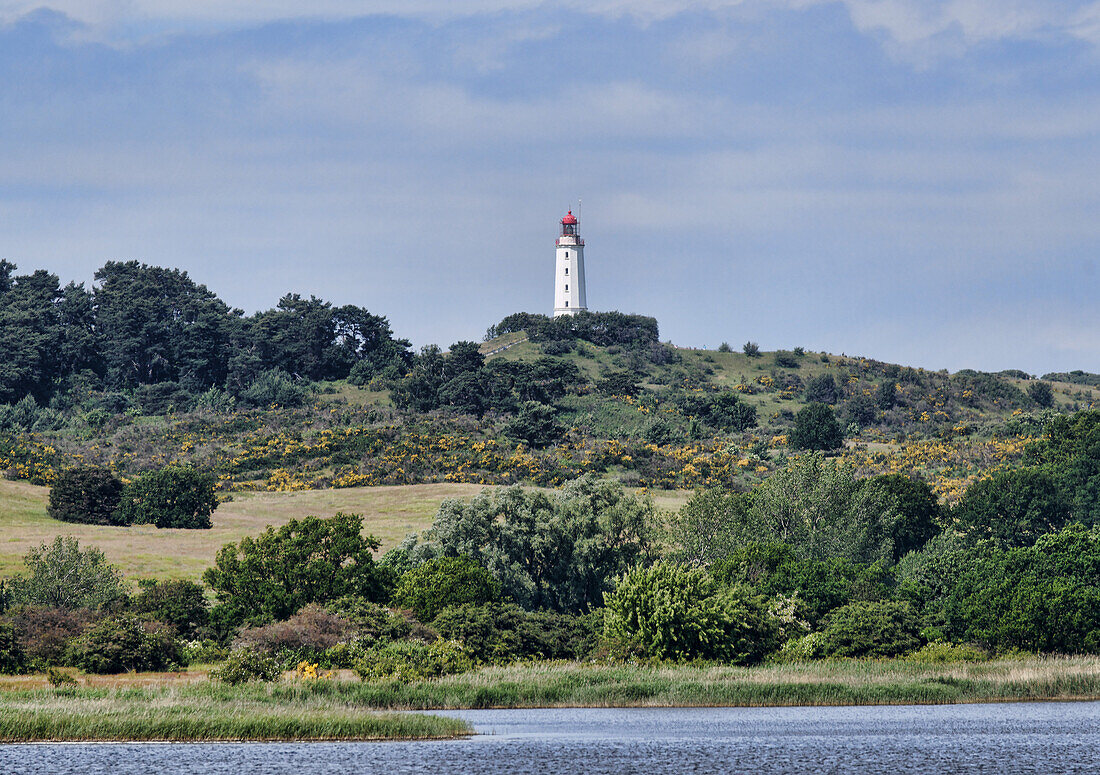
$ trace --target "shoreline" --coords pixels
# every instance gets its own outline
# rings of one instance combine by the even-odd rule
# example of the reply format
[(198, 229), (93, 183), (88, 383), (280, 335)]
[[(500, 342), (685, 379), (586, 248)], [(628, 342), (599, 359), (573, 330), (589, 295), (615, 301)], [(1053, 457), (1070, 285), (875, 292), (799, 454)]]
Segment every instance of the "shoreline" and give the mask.
[(84, 686), (56, 689), (38, 685), (38, 677), (22, 676), (0, 681), (0, 743), (241, 742), (362, 742), (459, 739), (474, 734), (473, 726), (460, 718), (432, 713), (481, 709), (624, 708), (642, 709), (816, 707), (1083, 702), (1100, 701), (1100, 657), (1029, 657), (981, 662), (925, 664), (902, 660), (838, 661), (764, 666), (600, 664), (561, 662), (488, 667), (469, 673), (407, 683), (342, 679), (227, 685), (207, 682), (200, 671), (179, 674), (95, 676)]

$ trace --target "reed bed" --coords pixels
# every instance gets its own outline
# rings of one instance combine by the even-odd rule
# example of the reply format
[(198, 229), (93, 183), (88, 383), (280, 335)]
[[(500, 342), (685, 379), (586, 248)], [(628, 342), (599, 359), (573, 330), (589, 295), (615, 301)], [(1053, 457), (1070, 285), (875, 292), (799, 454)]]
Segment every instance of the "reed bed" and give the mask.
[(267, 692), (248, 687), (219, 691), (220, 687), (191, 685), (174, 687), (38, 689), (0, 692), (0, 742), (53, 741), (219, 741), (443, 739), (470, 734), (469, 725), (457, 719), (409, 713), (378, 713), (333, 693), (304, 690), (275, 699)]
[(349, 699), (371, 707), (391, 709), (428, 709), (562, 707), (787, 706), (901, 704), (935, 704), (1020, 701), (1100, 699), (1100, 659), (1089, 657), (1034, 658), (958, 664), (922, 664), (897, 660), (820, 662), (792, 665), (741, 668), (721, 666), (588, 665), (577, 663), (544, 663), (484, 669), (475, 673), (413, 683), (379, 682), (338, 686)]

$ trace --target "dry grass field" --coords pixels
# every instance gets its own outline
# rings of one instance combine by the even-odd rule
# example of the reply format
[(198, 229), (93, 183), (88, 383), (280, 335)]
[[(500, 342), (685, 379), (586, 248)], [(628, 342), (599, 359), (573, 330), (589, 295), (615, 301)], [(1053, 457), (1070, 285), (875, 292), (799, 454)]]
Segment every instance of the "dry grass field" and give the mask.
[[(129, 578), (199, 578), (203, 570), (212, 564), (216, 551), (226, 543), (262, 532), (267, 525), (282, 525), (291, 519), (312, 515), (327, 517), (339, 512), (362, 514), (365, 532), (380, 538), (383, 552), (399, 543), (407, 534), (428, 528), (441, 502), (449, 498), (471, 498), (486, 487), (470, 484), (430, 484), (284, 492), (236, 492), (232, 501), (223, 504), (214, 512), (212, 530), (158, 529), (149, 525), (122, 527), (82, 525), (56, 521), (47, 516), (48, 488), (0, 479), (0, 577), (12, 575), (22, 569), (22, 558), (28, 549), (54, 539), (58, 535), (73, 535), (84, 545), (95, 545)], [(687, 492), (654, 493), (655, 504), (663, 510), (675, 510), (690, 496)]]

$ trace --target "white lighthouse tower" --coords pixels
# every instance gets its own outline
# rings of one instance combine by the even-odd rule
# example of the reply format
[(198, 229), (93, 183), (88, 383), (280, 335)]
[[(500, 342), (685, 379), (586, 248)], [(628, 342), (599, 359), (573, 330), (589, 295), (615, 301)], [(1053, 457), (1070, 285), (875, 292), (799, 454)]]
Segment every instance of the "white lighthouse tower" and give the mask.
[(584, 262), (584, 242), (578, 235), (578, 220), (570, 211), (561, 220), (561, 230), (556, 242), (555, 292), (554, 317), (577, 314), (582, 311), (587, 311)]

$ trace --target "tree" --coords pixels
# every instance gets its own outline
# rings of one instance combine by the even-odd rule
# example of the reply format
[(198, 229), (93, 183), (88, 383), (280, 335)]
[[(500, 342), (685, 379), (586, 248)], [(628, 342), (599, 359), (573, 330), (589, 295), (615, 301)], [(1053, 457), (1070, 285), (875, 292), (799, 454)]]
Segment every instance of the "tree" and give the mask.
[(584, 612), (601, 604), (612, 577), (653, 553), (653, 527), (657, 519), (652, 501), (629, 494), (619, 485), (589, 475), (573, 481), (554, 494), (514, 487), (493, 492), (485, 491), (468, 501), (444, 500), (431, 528), (419, 542), (415, 538), (406, 545), (414, 566), (434, 557), (467, 555), (486, 567), (511, 598), (527, 609), (549, 608), (557, 611)]
[(142, 473), (125, 486), (117, 513), (120, 524), (150, 523), (159, 528), (209, 529), (212, 525), (211, 516), (218, 504), (214, 492), (215, 478), (213, 474), (189, 467), (177, 466), (168, 466), (159, 470)]
[(500, 589), (498, 584), (484, 567), (468, 556), (434, 558), (406, 572), (399, 580), (391, 600), (398, 606), (411, 609), (419, 621), (429, 623), (447, 606), (480, 605), (494, 601), (499, 597)]
[(920, 623), (908, 602), (888, 601), (856, 601), (848, 604), (832, 612), (823, 631), (821, 647), (824, 656), (857, 658), (862, 657), (878, 658), (895, 657), (913, 650), (922, 645), (918, 632)]
[(972, 484), (956, 505), (952, 513), (959, 527), (973, 539), (993, 538), (1012, 546), (1030, 546), (1041, 536), (1059, 529), (1069, 522), (1071, 514), (1071, 504), (1051, 475), (1036, 467), (994, 473), (990, 478)]
[(209, 622), (209, 607), (201, 586), (189, 580), (151, 580), (141, 579), (139, 583), (140, 592), (131, 600), (131, 610), (150, 620), (157, 621), (172, 626), (182, 638), (194, 638), (199, 630)]
[(893, 408), (897, 402), (897, 382), (890, 380), (886, 380), (879, 384), (876, 393), (875, 401), (878, 408), (885, 411)]
[(670, 521), (670, 536), (675, 547), (676, 557), (689, 565), (706, 565), (727, 556), (743, 543), (751, 539), (747, 518), (749, 497), (740, 493), (731, 493), (719, 488), (697, 491)]
[(636, 567), (617, 579), (614, 591), (606, 596), (605, 635), (614, 652), (622, 656), (640, 656), (653, 659), (683, 661), (695, 659), (712, 659), (741, 664), (756, 662), (775, 646), (776, 626), (761, 601), (742, 590), (720, 587), (703, 569), (687, 569), (667, 562), (659, 562), (649, 567)]
[(1027, 389), (1028, 396), (1039, 406), (1043, 408), (1049, 408), (1053, 406), (1054, 402), (1054, 397), (1052, 385), (1049, 382), (1037, 381), (1030, 384)]
[(178, 637), (168, 626), (155, 622), (144, 622), (130, 614), (102, 619), (70, 644), (66, 655), (69, 663), (89, 673), (106, 674), (140, 671), (160, 671), (178, 668), (187, 664)]
[(533, 448), (539, 448), (547, 446), (562, 438), (566, 431), (565, 427), (557, 421), (555, 408), (534, 401), (526, 401), (519, 413), (503, 429), (508, 436), (524, 441)]
[(749, 357), (760, 357), (761, 354), (759, 346), (756, 342), (748, 341), (742, 346), (743, 353)]
[(126, 524), (117, 520), (116, 514), (124, 484), (109, 469), (93, 466), (81, 466), (64, 470), (58, 476), (50, 490), (48, 512), (53, 519), (70, 522), (105, 525)]
[(900, 474), (890, 474), (864, 479), (861, 486), (881, 488), (893, 502), (897, 517), (890, 529), (893, 546), (893, 557), (895, 561), (909, 552), (918, 550), (939, 532), (942, 512), (937, 496), (928, 483), (920, 479)]
[(634, 375), (628, 371), (614, 371), (608, 373), (597, 382), (597, 388), (602, 394), (609, 395), (636, 396), (640, 388)]
[(256, 538), (243, 538), (239, 544), (227, 543), (217, 553), (214, 567), (206, 570), (202, 579), (214, 590), (217, 601), (216, 614), (221, 620), (236, 623), (262, 624), (287, 618), (309, 603), (324, 603), (351, 595), (379, 602), (385, 597), (386, 574), (374, 564), (372, 553), (380, 544), (373, 536), (362, 536), (362, 518), (358, 515), (339, 513), (327, 519), (310, 516), (300, 520), (293, 519), (279, 528), (270, 527)]
[(844, 434), (831, 408), (823, 403), (811, 403), (796, 414), (794, 425), (788, 437), (788, 445), (795, 449), (829, 451), (843, 446)]
[(896, 503), (882, 488), (865, 487), (855, 478), (853, 467), (839, 460), (826, 460), (818, 453), (792, 460), (787, 468), (774, 474), (763, 482), (754, 493), (749, 511), (747, 531), (758, 541), (788, 544), (799, 558), (841, 558), (858, 563), (887, 562), (893, 554), (891, 531), (897, 519)]
[(82, 551), (76, 538), (59, 535), (52, 544), (44, 544), (28, 551), (24, 558), (24, 564), (29, 572), (28, 576), (17, 576), (9, 581), (10, 599), (11, 605), (42, 605), (60, 608), (81, 608), (98, 609), (124, 596), (122, 576), (116, 568), (108, 564), (101, 550), (91, 547)]

